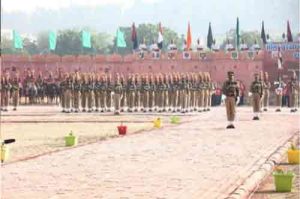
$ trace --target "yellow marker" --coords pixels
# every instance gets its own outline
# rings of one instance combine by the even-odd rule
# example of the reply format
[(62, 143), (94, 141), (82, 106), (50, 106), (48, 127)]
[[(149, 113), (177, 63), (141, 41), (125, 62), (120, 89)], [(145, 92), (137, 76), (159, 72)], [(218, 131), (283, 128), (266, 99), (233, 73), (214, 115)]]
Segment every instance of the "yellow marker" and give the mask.
[(162, 123), (160, 118), (158, 118), (155, 120), (154, 120), (153, 124), (154, 122), (154, 127), (157, 128), (161, 128)]

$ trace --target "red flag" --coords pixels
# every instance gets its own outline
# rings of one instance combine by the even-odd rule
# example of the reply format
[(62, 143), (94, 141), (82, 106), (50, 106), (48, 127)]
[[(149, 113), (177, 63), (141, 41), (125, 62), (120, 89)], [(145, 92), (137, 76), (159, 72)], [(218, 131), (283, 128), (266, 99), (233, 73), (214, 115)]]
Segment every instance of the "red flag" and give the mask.
[(189, 49), (191, 48), (192, 39), (190, 27), (190, 23), (188, 23), (187, 39), (186, 42), (187, 40), (186, 48)]
[(133, 23), (132, 28), (131, 39), (133, 43), (133, 48), (134, 50), (138, 48), (138, 43), (136, 30), (135, 23)]
[(293, 40), (290, 27), (289, 21), (287, 21), (287, 40), (288, 42), (292, 42)]
[(282, 69), (283, 67), (283, 63), (282, 54), (279, 46), (278, 51), (278, 60), (277, 61), (278, 65), (278, 69)]

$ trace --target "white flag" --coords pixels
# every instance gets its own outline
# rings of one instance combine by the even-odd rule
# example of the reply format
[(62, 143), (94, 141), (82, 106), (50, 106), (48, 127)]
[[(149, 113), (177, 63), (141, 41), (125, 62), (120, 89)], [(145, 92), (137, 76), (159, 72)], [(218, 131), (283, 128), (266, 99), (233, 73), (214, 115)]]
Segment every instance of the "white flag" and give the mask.
[(162, 49), (163, 45), (163, 39), (162, 30), (161, 23), (159, 23), (159, 25), (158, 38), (157, 42), (159, 49)]

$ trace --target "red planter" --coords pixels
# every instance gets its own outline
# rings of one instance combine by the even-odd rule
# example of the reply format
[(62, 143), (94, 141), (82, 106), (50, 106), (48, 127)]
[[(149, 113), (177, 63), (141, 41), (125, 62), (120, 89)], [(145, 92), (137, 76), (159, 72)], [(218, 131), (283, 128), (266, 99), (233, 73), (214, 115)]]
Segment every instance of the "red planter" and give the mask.
[(122, 125), (117, 127), (118, 129), (119, 135), (126, 135), (127, 131), (127, 126)]

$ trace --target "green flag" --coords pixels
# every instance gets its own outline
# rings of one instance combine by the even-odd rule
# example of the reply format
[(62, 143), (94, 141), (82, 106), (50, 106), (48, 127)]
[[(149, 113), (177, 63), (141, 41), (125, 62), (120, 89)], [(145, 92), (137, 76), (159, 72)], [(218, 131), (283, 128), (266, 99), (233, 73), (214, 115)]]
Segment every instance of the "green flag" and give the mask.
[(49, 50), (55, 50), (56, 46), (56, 33), (52, 31), (50, 32), (49, 33)]
[(117, 47), (124, 48), (127, 46), (125, 41), (124, 34), (123, 32), (118, 29), (117, 32), (116, 37), (116, 41)]
[(237, 18), (236, 29), (236, 49), (239, 50), (240, 42), (239, 26), (239, 18)]
[(82, 46), (86, 48), (91, 48), (91, 35), (90, 33), (86, 31), (82, 31)]
[(211, 28), (211, 24), (209, 21), (209, 27), (207, 39), (207, 46), (210, 50), (212, 48), (213, 40), (212, 29)]
[(23, 42), (21, 37), (18, 32), (17, 33), (14, 29), (13, 32), (13, 38), (14, 48), (17, 49), (22, 49), (23, 47)]

